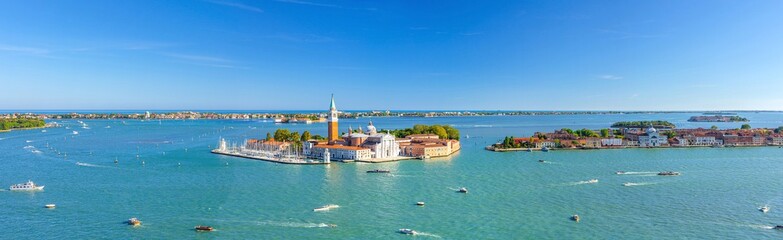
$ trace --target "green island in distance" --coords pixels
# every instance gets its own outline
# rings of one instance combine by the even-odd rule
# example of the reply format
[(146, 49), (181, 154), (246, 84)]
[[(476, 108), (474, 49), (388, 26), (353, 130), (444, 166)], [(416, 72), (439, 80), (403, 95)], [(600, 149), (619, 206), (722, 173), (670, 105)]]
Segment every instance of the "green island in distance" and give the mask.
[(18, 129), (24, 129), (39, 128), (47, 126), (46, 125), (45, 121), (41, 119), (33, 118), (0, 118), (0, 131), (8, 131)]

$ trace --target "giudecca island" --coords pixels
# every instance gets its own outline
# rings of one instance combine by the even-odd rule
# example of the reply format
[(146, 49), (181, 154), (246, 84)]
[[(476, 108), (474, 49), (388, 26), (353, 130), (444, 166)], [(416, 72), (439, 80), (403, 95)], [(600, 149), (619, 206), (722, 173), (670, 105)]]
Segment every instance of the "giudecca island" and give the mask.
[(585, 129), (574, 130), (565, 128), (551, 132), (537, 132), (529, 137), (518, 137), (508, 136), (499, 142), (484, 148), (491, 151), (532, 151), (537, 150), (546, 151), (554, 149), (592, 149), (625, 148), (698, 147), (782, 146), (783, 146), (783, 127), (773, 128), (753, 128), (748, 124), (744, 124), (738, 129), (719, 129), (715, 126), (708, 129), (701, 128), (691, 129), (676, 129), (674, 124), (664, 121), (638, 121), (636, 122), (619, 122), (612, 125), (612, 127), (597, 130)]
[(365, 128), (354, 129), (349, 126), (347, 132), (339, 132), (339, 113), (332, 95), (327, 117), (327, 137), (318, 135), (312, 136), (307, 130), (301, 134), (284, 129), (277, 129), (274, 134), (268, 133), (265, 139), (249, 139), (240, 144), (230, 143), (221, 138), (216, 149), (212, 150), (213, 153), (268, 161), (287, 164), (328, 164), (333, 161), (348, 162), (363, 162), (374, 163), (414, 159), (424, 159), (448, 156), (460, 150), (459, 130), (447, 125), (416, 125), (409, 129), (393, 130), (380, 130), (370, 121)]

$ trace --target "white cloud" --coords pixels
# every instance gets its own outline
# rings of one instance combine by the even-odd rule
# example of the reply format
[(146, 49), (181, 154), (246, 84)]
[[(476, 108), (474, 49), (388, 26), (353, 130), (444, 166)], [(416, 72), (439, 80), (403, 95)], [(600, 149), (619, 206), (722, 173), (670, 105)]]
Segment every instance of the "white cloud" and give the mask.
[(260, 13), (263, 13), (263, 10), (259, 8), (241, 3), (224, 1), (209, 0), (205, 1), (210, 3), (222, 5), (237, 8), (244, 10)]
[(600, 79), (609, 80), (617, 80), (624, 79), (622, 78), (624, 77), (615, 75), (607, 74), (606, 75), (602, 75), (598, 76)]
[(48, 54), (50, 51), (47, 49), (29, 47), (17, 46), (8, 45), (0, 44), (0, 51), (14, 52), (18, 53), (34, 55), (41, 55)]

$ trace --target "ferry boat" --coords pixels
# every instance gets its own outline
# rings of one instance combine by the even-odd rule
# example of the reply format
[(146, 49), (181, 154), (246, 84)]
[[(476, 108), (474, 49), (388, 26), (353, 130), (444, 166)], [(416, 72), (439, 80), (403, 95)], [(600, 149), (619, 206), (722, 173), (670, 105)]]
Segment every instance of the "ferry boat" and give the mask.
[(660, 172), (656, 175), (663, 176), (679, 176), (680, 174), (679, 172), (667, 171), (663, 171), (665, 172)]
[(29, 181), (23, 184), (17, 184), (10, 186), (9, 190), (10, 189), (12, 191), (32, 191), (43, 190), (44, 188), (44, 186), (39, 186), (34, 183), (33, 182), (28, 180)]
[(214, 229), (214, 228), (210, 226), (206, 226), (200, 225), (199, 226), (195, 226), (194, 229), (197, 231), (213, 231)]
[(572, 220), (576, 222), (579, 222), (580, 220), (580, 219), (579, 215), (576, 215), (576, 214), (572, 216), (571, 219)]
[(134, 217), (132, 218), (131, 218), (126, 221), (128, 225), (134, 226), (138, 226), (141, 225), (141, 221)]
[(404, 229), (399, 229), (398, 232), (403, 234), (410, 235), (415, 235), (419, 233), (415, 231), (415, 230), (403, 228)]
[(316, 208), (312, 210), (314, 211), (328, 211), (335, 208), (339, 208), (339, 205), (331, 204)]
[(390, 173), (390, 171), (388, 170), (384, 170), (377, 169), (373, 170), (365, 171), (368, 173)]
[(462, 187), (458, 189), (458, 192), (462, 193), (466, 193), (469, 191), (464, 187)]
[(771, 209), (767, 206), (762, 206), (764, 207), (760, 207), (759, 210), (760, 211), (764, 213), (766, 213)]

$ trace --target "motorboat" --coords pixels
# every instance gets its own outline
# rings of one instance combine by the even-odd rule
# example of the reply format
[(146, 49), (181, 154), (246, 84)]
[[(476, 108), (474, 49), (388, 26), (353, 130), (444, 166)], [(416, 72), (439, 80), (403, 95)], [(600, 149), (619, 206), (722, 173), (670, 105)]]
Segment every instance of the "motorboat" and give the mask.
[(767, 213), (770, 209), (769, 207), (765, 205), (765, 206), (759, 208), (759, 212), (760, 211), (764, 213)]
[(403, 229), (399, 229), (398, 232), (403, 234), (410, 235), (415, 235), (419, 233), (414, 230), (405, 228)]
[(664, 172), (660, 172), (656, 175), (663, 176), (679, 176), (680, 174), (679, 172), (667, 171), (662, 171)]
[(464, 193), (468, 193), (468, 190), (464, 187), (460, 187), (462, 188), (459, 188), (457, 192)]
[(550, 149), (546, 147), (542, 147), (541, 150), (543, 152), (548, 152), (549, 150)]
[(125, 222), (129, 225), (133, 226), (137, 226), (141, 225), (141, 221), (138, 219), (134, 217), (129, 219)]
[(624, 171), (616, 171), (617, 176), (618, 175), (621, 175), (627, 173)]
[(783, 230), (783, 225), (776, 225), (776, 226), (772, 228), (778, 230)]
[(312, 210), (314, 211), (328, 211), (335, 208), (339, 208), (339, 205), (331, 204), (316, 208)]
[(587, 181), (585, 182), (587, 183), (598, 183), (598, 179), (591, 179)]
[(46, 204), (45, 207), (46, 208), (52, 209), (56, 207), (56, 205), (54, 204)]
[(544, 160), (538, 160), (539, 163), (546, 163), (546, 161)]
[(626, 182), (621, 185), (625, 186), (634, 186), (634, 184), (630, 182)]
[(425, 202), (419, 201), (421, 202), (417, 202), (416, 205), (420, 206), (424, 206), (425, 204)]
[(571, 219), (572, 220), (576, 222), (579, 222), (580, 220), (580, 219), (579, 215), (576, 215), (576, 214), (572, 216)]
[(44, 186), (39, 186), (37, 185), (33, 182), (29, 180), (27, 180), (29, 181), (23, 184), (17, 184), (10, 186), (9, 190), (14, 191), (34, 191), (43, 190), (44, 188)]
[(214, 229), (214, 228), (210, 226), (199, 225), (194, 227), (194, 229), (197, 231), (213, 231)]
[(376, 170), (371, 170), (365, 172), (367, 173), (390, 173), (390, 171), (389, 170), (385, 170), (375, 169)]
[(72, 131), (73, 136), (74, 135), (78, 135), (80, 133), (77, 131)]

